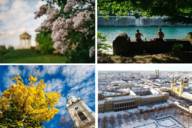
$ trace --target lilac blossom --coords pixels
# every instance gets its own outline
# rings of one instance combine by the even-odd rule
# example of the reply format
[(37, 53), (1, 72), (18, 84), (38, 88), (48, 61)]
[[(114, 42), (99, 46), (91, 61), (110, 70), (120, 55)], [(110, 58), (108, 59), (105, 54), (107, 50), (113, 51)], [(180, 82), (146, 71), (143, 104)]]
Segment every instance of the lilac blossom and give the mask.
[[(46, 31), (51, 31), (51, 37), (53, 41), (53, 48), (55, 49), (54, 53), (64, 54), (67, 50), (71, 49), (71, 44), (72, 42), (70, 38), (69, 37), (71, 31), (81, 32), (85, 37), (88, 33), (89, 35), (89, 26), (86, 25), (87, 22), (93, 20), (91, 17), (92, 14), (94, 14), (94, 8), (91, 3), (92, 3), (92, 1), (88, 2), (89, 1), (84, 2), (80, 0), (67, 0), (67, 2), (65, 6), (64, 7), (64, 13), (69, 13), (71, 14), (67, 17), (63, 16), (64, 15), (59, 15), (59, 11), (56, 8), (45, 5), (42, 5), (38, 11), (36, 12), (35, 13), (35, 18), (41, 17), (43, 15), (47, 15), (47, 18), (42, 22), (41, 26), (37, 29), (36, 30), (37, 32)], [(91, 48), (90, 51), (90, 56), (94, 56), (92, 54), (94, 50), (94, 48)]]

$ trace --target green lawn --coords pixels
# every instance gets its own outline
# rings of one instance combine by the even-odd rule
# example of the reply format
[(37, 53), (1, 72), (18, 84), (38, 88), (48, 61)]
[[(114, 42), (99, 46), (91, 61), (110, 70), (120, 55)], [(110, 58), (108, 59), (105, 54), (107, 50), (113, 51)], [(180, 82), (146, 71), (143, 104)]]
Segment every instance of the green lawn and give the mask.
[(11, 50), (3, 54), (0, 54), (0, 63), (67, 63), (67, 57), (59, 55), (47, 54), (42, 54), (38, 51), (30, 49), (24, 49), (20, 50)]

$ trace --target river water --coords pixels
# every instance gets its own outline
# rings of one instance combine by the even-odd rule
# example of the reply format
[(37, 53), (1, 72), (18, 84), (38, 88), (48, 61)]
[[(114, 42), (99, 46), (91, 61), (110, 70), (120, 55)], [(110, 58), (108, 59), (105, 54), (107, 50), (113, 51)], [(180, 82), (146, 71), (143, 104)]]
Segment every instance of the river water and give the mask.
[[(118, 34), (122, 32), (126, 32), (131, 38), (131, 40), (135, 40), (135, 33), (138, 28), (142, 34), (143, 32), (143, 39), (149, 40), (154, 38), (157, 37), (158, 27), (98, 27), (98, 32), (100, 32), (104, 34), (109, 42), (112, 42)], [(165, 35), (165, 39), (184, 39), (186, 36), (188, 32), (192, 32), (192, 26), (182, 27), (176, 26), (178, 27), (161, 27)]]

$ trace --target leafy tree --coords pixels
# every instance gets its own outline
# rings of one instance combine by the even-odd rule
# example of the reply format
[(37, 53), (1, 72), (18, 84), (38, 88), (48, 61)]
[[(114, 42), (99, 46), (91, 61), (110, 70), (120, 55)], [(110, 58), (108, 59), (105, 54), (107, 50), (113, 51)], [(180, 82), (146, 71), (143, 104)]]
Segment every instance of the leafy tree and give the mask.
[(150, 16), (169, 16), (168, 22), (169, 21), (174, 23), (178, 22), (185, 23), (192, 23), (192, 1), (190, 0), (146, 0), (102, 0), (98, 0), (98, 2), (99, 14), (106, 15), (127, 15), (130, 13), (131, 15)]
[(0, 46), (0, 56), (4, 55), (7, 51), (6, 47), (4, 46)]
[(54, 106), (58, 101), (60, 96), (61, 95), (55, 92), (45, 92), (44, 90), (46, 85), (45, 84), (43, 80), (38, 81), (37, 83), (37, 78), (32, 76), (29, 77), (29, 84), (27, 85), (26, 86), (20, 76), (16, 76), (14, 79), (16, 82), (8, 89), (3, 92), (2, 96), (0, 96), (0, 128), (40, 128), (42, 123), (42, 122), (47, 121), (53, 118), (54, 116), (58, 111)]
[(36, 39), (36, 40), (39, 44), (39, 46), (41, 53), (45, 53), (43, 54), (48, 53), (52, 53), (53, 51), (53, 42), (51, 36), (51, 32), (43, 31), (42, 31), (38, 33)]
[(151, 16), (155, 15), (156, 16), (169, 16), (169, 17), (168, 21), (172, 22), (176, 23), (174, 22), (192, 23), (192, 1), (190, 0), (172, 0), (170, 3), (170, 0), (136, 0), (134, 1), (132, 0), (133, 6), (134, 6), (141, 9), (141, 10), (146, 12)]
[(103, 33), (99, 32), (97, 34), (97, 38), (102, 42), (107, 41), (106, 37)]

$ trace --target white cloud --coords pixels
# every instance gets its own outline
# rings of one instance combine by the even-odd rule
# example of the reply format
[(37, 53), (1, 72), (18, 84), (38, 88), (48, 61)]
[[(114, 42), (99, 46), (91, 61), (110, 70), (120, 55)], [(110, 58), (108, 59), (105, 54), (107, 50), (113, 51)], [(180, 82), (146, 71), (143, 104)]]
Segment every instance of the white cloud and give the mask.
[(26, 65), (25, 67), (24, 65), (23, 74), (33, 75), (37, 77), (41, 76), (41, 71), (40, 73), (39, 66), (37, 65)]
[[(17, 75), (21, 75), (21, 76), (25, 75), (25, 77), (27, 77), (30, 75), (33, 75), (37, 77), (37, 78), (42, 77), (47, 74), (53, 74), (57, 73), (58, 69), (59, 71), (59, 66), (43, 66), (42, 70), (41, 71), (38, 65), (27, 65), (22, 67), (23, 68), (22, 70), (18, 67), (20, 66), (8, 66), (8, 70), (4, 78), (4, 80), (6, 84), (4, 85), (9, 86), (14, 83), (13, 82), (11, 78)], [(54, 89), (59, 91), (60, 87), (64, 86), (64, 82), (62, 80), (58, 79), (52, 79), (47, 82), (49, 88), (46, 88), (49, 90)], [(28, 76), (26, 76), (27, 74)]]
[(43, 68), (42, 75), (48, 74), (52, 75), (57, 73), (59, 70), (60, 66), (50, 65), (48, 66), (44, 66)]
[(8, 66), (8, 70), (7, 75), (9, 76), (13, 76), (21, 74), (21, 69), (20, 71), (19, 66)]
[(62, 97), (64, 96), (60, 97), (60, 99), (56, 106), (57, 107), (64, 107), (66, 104), (66, 99), (67, 101), (66, 97)]
[(14, 76), (21, 74), (21, 72), (18, 66), (8, 66), (8, 70), (3, 79), (5, 84), (3, 85), (7, 88), (13, 84), (14, 83), (12, 79)]
[(66, 83), (70, 86), (74, 86), (79, 84), (84, 80), (90, 76), (94, 71), (94, 66), (90, 66), (86, 65), (87, 66), (83, 65), (81, 66), (77, 65), (79, 66), (70, 66), (64, 67), (62, 72), (63, 74), (66, 78)]
[(85, 103), (89, 105), (90, 106), (94, 106), (95, 104), (95, 99), (91, 98), (90, 96), (94, 95), (95, 93), (95, 89), (94, 80), (90, 81), (92, 80), (89, 81), (84, 83), (80, 85), (77, 85), (72, 88), (68, 94), (68, 96), (73, 96), (80, 97), (83, 101), (84, 99)]
[(39, 65), (30, 65), (28, 66), (28, 65), (23, 67), (25, 68), (24, 72), (26, 72), (31, 75), (33, 75), (37, 77), (42, 77), (47, 74), (51, 75), (56, 74), (59, 70), (60, 66), (51, 65), (47, 66), (43, 66), (42, 70), (41, 68), (40, 70)]
[(35, 12), (37, 8), (37, 4), (39, 7), (43, 2), (40, 0), (32, 0), (34, 1), (28, 0), (10, 0), (10, 3), (6, 4), (4, 4), (8, 2), (2, 2), (1, 8), (5, 8), (10, 5), (9, 9), (4, 9), (4, 11), (2, 12), (0, 12), (0, 20), (2, 23), (2, 25), (0, 27), (0, 33), (2, 33), (0, 37), (0, 45), (12, 45), (18, 47), (19, 45), (19, 34), (25, 31), (29, 32), (32, 36), (32, 42), (33, 42), (35, 38), (35, 31), (34, 31), (40, 24), (42, 20), (43, 19), (39, 19), (35, 20), (34, 17), (34, 12)]
[(56, 106), (58, 109), (59, 107), (59, 113), (57, 114), (63, 115), (67, 112), (66, 108), (66, 104), (67, 98), (65, 97), (60, 97), (60, 99)]
[(84, 95), (85, 96), (95, 92), (94, 84), (93, 86), (82, 88), (80, 91), (80, 93)]
[(88, 88), (82, 88), (79, 93), (82, 95), (82, 99), (89, 105), (91, 106), (96, 103), (94, 103), (95, 101), (96, 100), (90, 97), (90, 96), (95, 94), (95, 90), (94, 86), (92, 86)]
[(47, 87), (46, 85), (46, 90), (47, 92), (52, 91), (56, 91), (60, 93), (61, 93), (62, 90), (64, 86), (64, 81), (63, 81), (60, 79), (52, 79), (46, 82)]
[(71, 118), (69, 114), (66, 114), (64, 118), (62, 118), (62, 123), (66, 123), (72, 120), (71, 119)]
[(4, 86), (5, 88), (9, 88), (13, 83), (14, 85), (14, 81), (9, 77), (5, 77), (4, 79), (5, 83)]
[(5, 4), (6, 0), (0, 0), (0, 4), (1, 6)]
[[(89, 79), (89, 80), (83, 83), (76, 85), (78, 86), (73, 86), (71, 89), (71, 91), (75, 91), (79, 90), (83, 88), (87, 88), (87, 89), (93, 86), (93, 88), (95, 83), (94, 79)], [(93, 92), (93, 91), (94, 90), (90, 91)], [(88, 92), (87, 91), (87, 93), (88, 93)]]

